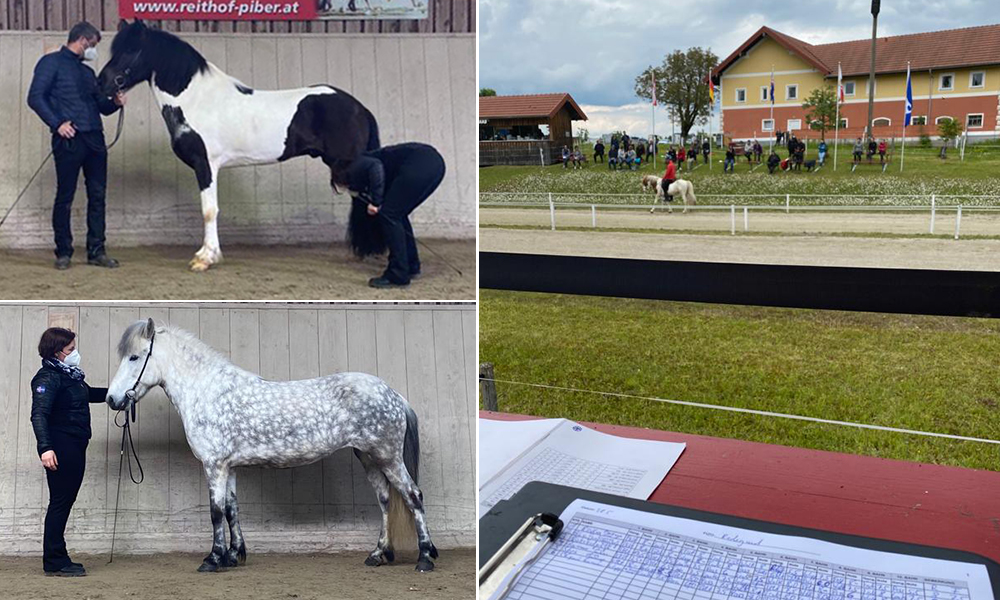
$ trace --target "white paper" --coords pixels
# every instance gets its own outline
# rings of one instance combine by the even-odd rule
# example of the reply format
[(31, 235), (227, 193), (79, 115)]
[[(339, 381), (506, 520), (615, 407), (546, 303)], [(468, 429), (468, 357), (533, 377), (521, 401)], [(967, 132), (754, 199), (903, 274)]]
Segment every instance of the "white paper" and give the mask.
[(517, 600), (674, 598), (816, 600), (994, 600), (986, 566), (976, 564), (919, 557), (855, 548), (801, 537), (772, 534), (627, 509), (578, 499), (563, 512), (564, 531), (556, 541), (527, 556), (509, 575), (491, 599)]
[(479, 462), (479, 480), (484, 484), (490, 481), (506, 466), (518, 458), (540, 441), (566, 419), (544, 419), (517, 421), (506, 421), (479, 418), (478, 422), (480, 447)]
[[(562, 421), (533, 446), (480, 487), (479, 517), (483, 515), (498, 502), (510, 498), (528, 482), (539, 481), (646, 500), (674, 465), (685, 448), (685, 444), (631, 439), (601, 433), (571, 421)], [(481, 440), (480, 457), (495, 451), (487, 439), (485, 446)]]

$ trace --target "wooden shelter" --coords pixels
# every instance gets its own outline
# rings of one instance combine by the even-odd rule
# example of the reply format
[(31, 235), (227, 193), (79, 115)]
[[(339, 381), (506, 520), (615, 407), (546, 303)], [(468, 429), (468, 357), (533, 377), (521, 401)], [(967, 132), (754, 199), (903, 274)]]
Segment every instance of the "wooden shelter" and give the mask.
[(551, 164), (561, 160), (561, 150), (564, 145), (573, 147), (572, 121), (588, 119), (569, 93), (549, 94), (479, 97), (479, 110), (480, 166), (503, 164)]

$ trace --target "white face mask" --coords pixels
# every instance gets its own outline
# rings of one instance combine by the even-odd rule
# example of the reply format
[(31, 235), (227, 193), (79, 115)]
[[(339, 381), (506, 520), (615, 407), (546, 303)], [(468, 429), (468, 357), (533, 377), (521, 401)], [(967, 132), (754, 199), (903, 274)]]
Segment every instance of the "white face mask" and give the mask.
[(61, 361), (65, 364), (72, 367), (78, 367), (81, 361), (80, 355), (77, 349), (75, 349)]
[(84, 51), (83, 56), (85, 61), (98, 61), (98, 52), (96, 47), (87, 47)]

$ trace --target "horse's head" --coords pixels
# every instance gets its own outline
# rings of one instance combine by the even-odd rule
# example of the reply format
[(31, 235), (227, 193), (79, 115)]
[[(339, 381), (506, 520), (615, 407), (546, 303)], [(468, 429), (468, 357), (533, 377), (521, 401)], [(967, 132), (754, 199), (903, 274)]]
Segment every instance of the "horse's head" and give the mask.
[(153, 318), (146, 321), (139, 321), (129, 326), (124, 333), (118, 345), (119, 367), (109, 387), (107, 401), (112, 409), (123, 410), (139, 400), (153, 387), (160, 384), (162, 380), (160, 368), (156, 357), (153, 352), (156, 340), (156, 332)]
[(112, 42), (110, 59), (99, 74), (99, 83), (102, 93), (110, 97), (119, 91), (127, 91), (139, 83), (150, 80), (153, 71), (146, 47), (151, 30), (139, 19), (130, 24), (123, 20), (119, 24), (118, 32)]

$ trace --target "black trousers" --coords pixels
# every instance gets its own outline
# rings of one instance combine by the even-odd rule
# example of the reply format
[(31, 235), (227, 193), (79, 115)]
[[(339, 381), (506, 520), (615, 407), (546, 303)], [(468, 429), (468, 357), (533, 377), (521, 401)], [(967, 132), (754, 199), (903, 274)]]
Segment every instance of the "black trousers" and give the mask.
[(57, 189), (52, 218), (56, 248), (55, 253), (57, 257), (72, 256), (74, 251), (71, 224), (71, 209), (81, 168), (84, 174), (88, 200), (87, 213), (88, 232), (87, 237), (87, 249), (88, 259), (105, 253), (105, 210), (107, 179), (107, 153), (103, 131), (78, 132), (73, 139), (67, 140), (53, 133), (52, 144), (57, 177)]
[(383, 203), (380, 208), (381, 223), (389, 251), (388, 267), (382, 276), (397, 284), (409, 283), (411, 275), (420, 272), (420, 262), (412, 227), (408, 216), (432, 194), (442, 181), (445, 173), (445, 165), (440, 155), (433, 148), (417, 146), (403, 162), (396, 177), (387, 185)]
[(67, 552), (64, 534), (69, 515), (82, 483), (85, 468), (88, 440), (52, 431), (51, 439), (58, 463), (56, 471), (45, 469), (49, 491), (49, 502), (44, 524), (43, 555), (43, 568), (47, 571), (55, 571), (68, 566), (71, 562)]

